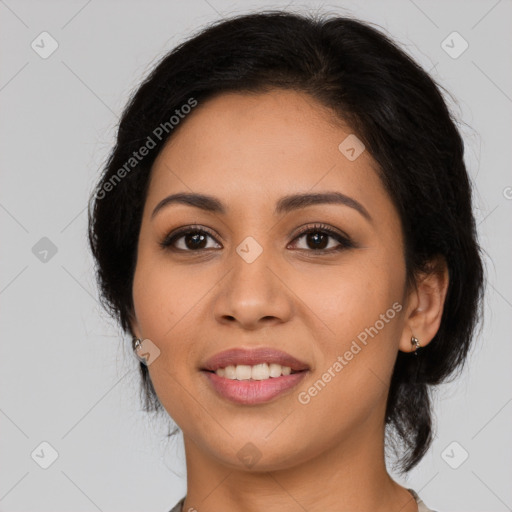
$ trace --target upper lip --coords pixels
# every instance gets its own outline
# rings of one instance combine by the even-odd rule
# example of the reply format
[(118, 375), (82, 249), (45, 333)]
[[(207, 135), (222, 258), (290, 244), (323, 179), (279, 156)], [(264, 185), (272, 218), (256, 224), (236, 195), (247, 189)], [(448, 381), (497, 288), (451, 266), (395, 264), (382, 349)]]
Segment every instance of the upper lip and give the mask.
[(308, 365), (285, 352), (269, 347), (261, 347), (253, 349), (236, 348), (223, 351), (214, 355), (205, 362), (201, 369), (214, 372), (219, 368), (224, 368), (228, 366), (245, 365), (251, 366), (264, 363), (272, 364), (272, 363), (290, 367), (294, 371), (300, 371), (309, 369)]

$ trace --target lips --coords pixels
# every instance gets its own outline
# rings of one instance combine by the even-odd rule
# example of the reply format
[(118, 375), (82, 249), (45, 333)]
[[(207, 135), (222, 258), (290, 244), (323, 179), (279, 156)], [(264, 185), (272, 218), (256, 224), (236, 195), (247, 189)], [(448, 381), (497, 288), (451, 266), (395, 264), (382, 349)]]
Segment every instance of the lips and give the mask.
[[(256, 405), (271, 402), (291, 392), (308, 374), (309, 367), (305, 362), (301, 361), (287, 353), (270, 347), (260, 347), (252, 349), (235, 348), (218, 353), (206, 361), (200, 369), (205, 380), (218, 396), (238, 405)], [(265, 371), (256, 372), (259, 378), (254, 377), (254, 368), (258, 365), (263, 366)], [(225, 374), (229, 369), (231, 373), (236, 369), (237, 378), (233, 378), (233, 374), (229, 377)], [(253, 368), (251, 378), (247, 377), (251, 367)], [(243, 376), (240, 381), (238, 375), (239, 371)], [(271, 368), (274, 375), (268, 374)]]
[(205, 371), (215, 372), (217, 369), (229, 366), (245, 365), (252, 366), (264, 363), (272, 364), (272, 363), (291, 368), (292, 372), (299, 372), (310, 369), (306, 363), (299, 360), (287, 353), (270, 347), (260, 347), (262, 348), (249, 349), (237, 348), (228, 350), (218, 353), (209, 359), (202, 365), (201, 369)]

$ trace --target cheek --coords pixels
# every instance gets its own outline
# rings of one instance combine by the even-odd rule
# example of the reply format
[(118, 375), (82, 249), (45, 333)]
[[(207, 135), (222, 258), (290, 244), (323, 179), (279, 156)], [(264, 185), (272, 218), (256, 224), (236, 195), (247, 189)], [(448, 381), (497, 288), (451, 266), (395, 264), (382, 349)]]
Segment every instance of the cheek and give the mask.
[[(294, 292), (309, 309), (309, 316), (314, 315), (332, 337), (346, 339), (372, 325), (396, 303), (402, 301), (402, 293), (405, 276), (405, 270), (399, 262), (392, 264), (392, 257), (384, 258), (370, 251), (366, 254), (360, 253), (345, 265), (322, 267), (305, 272), (298, 272), (292, 287)], [(392, 310), (388, 316), (395, 318), (396, 310)]]
[[(403, 288), (406, 270), (397, 255), (377, 253), (369, 250), (365, 255), (359, 255), (355, 264), (330, 269), (326, 275), (310, 274), (297, 281), (297, 295), (302, 298), (317, 319), (317, 326), (322, 332), (314, 338), (317, 344), (318, 365), (315, 369), (315, 377), (328, 381), (324, 389), (321, 381), (318, 387), (323, 390), (311, 401), (316, 403), (312, 408), (320, 414), (323, 406), (329, 408), (341, 399), (352, 407), (354, 414), (365, 414), (381, 400), (382, 394), (387, 391), (398, 351), (403, 324), (402, 312)], [(317, 389), (311, 389), (314, 395)]]
[(156, 344), (160, 351), (159, 357), (148, 368), (149, 374), (158, 398), (179, 426), (191, 421), (200, 421), (200, 412), (191, 406), (189, 393), (183, 392), (184, 389), (192, 389), (192, 377), (190, 369), (194, 368), (197, 357), (194, 351), (196, 347), (192, 341), (194, 308), (205, 294), (204, 280), (200, 287), (195, 280), (152, 256), (148, 257), (142, 252), (138, 260), (133, 283), (133, 296), (136, 320), (142, 336)]
[(142, 250), (139, 256), (133, 282), (133, 298), (136, 318), (143, 335), (151, 339), (163, 341), (172, 334), (176, 326), (201, 300), (205, 293), (206, 284), (202, 278), (171, 264), (159, 255)]
[[(145, 254), (143, 250), (137, 264), (133, 286), (133, 296), (136, 320), (143, 337), (151, 340), (160, 350), (159, 360), (149, 367), (150, 374), (156, 389), (161, 379), (168, 380), (174, 378), (181, 382), (187, 381), (193, 377), (189, 370), (196, 367), (201, 347), (201, 327), (206, 321), (208, 294), (213, 285), (211, 274), (206, 268), (202, 271), (186, 269), (170, 263), (166, 258), (148, 249)], [(165, 388), (164, 393), (172, 393), (176, 386)]]
[(307, 305), (321, 321), (317, 324), (327, 326), (321, 335), (314, 337), (317, 344), (317, 365), (314, 369), (314, 377), (298, 390), (298, 413), (303, 422), (314, 422), (313, 418), (324, 418), (328, 410), (330, 421), (322, 427), (325, 436), (334, 438), (342, 432), (347, 432), (385, 404), (385, 399), (396, 358), (402, 325), (402, 278), (399, 267), (390, 272), (381, 270), (377, 265), (366, 265), (358, 270), (353, 266), (350, 272), (339, 270), (327, 282), (309, 277), (307, 281), (303, 281), (301, 294), (314, 288), (315, 293), (309, 293)]

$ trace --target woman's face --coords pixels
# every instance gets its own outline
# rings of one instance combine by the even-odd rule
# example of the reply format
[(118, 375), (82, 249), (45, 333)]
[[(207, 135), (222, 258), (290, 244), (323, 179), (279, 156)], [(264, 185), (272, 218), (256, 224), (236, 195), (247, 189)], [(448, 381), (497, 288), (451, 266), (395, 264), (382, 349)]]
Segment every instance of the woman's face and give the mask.
[[(230, 467), (250, 467), (248, 460), (265, 470), (289, 467), (334, 449), (355, 450), (368, 438), (380, 443), (388, 388), (397, 352), (411, 336), (405, 318), (406, 301), (405, 268), (400, 219), (374, 169), (375, 163), (348, 128), (335, 127), (330, 113), (309, 96), (294, 91), (274, 91), (255, 95), (227, 93), (198, 106), (183, 122), (155, 161), (143, 215), (133, 287), (135, 334), (157, 346), (161, 353), (147, 368), (160, 401), (198, 453)], [(216, 200), (212, 201), (161, 201), (174, 194), (200, 194)], [(281, 351), (303, 364), (290, 375), (275, 364), (292, 367), (274, 351)], [(216, 354), (219, 367), (239, 365), (218, 375), (204, 369)], [(272, 363), (271, 370), (282, 376), (268, 377), (266, 366), (253, 367), (258, 363)], [(222, 359), (223, 352), (232, 349), (247, 349), (229, 357)], [(188, 227), (189, 232), (173, 238), (177, 231)], [(251, 359), (252, 349), (265, 349)], [(313, 195), (307, 200), (290, 196)]]

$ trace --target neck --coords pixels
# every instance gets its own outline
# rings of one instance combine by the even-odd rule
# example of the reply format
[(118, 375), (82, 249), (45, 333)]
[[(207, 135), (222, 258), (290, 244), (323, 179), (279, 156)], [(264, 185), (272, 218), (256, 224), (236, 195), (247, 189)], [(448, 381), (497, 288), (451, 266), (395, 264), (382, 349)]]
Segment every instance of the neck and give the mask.
[(402, 512), (418, 512), (416, 501), (408, 491), (396, 483), (387, 473), (384, 454), (384, 426), (376, 431), (370, 427), (366, 432), (359, 424), (357, 432), (332, 446), (316, 456), (289, 467), (266, 471), (258, 471), (255, 467), (249, 469), (223, 463), (205, 452), (191, 439), (184, 435), (187, 469), (187, 495), (182, 511), (195, 510), (201, 512), (212, 512), (220, 510), (227, 512), (239, 511), (256, 512), (264, 510), (268, 512), (295, 512), (302, 509), (309, 512), (335, 510), (341, 512), (358, 511), (385, 512), (393, 509)]

